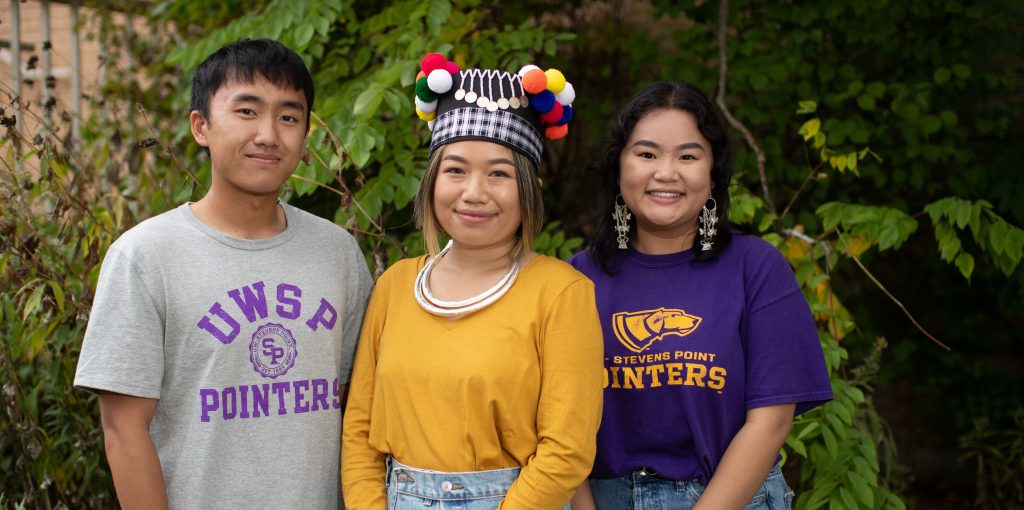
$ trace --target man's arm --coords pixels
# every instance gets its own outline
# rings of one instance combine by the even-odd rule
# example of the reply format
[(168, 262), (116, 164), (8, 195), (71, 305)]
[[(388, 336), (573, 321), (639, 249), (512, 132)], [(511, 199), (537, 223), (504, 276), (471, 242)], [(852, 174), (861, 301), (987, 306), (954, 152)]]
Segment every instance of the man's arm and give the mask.
[(165, 510), (168, 506), (165, 486), (157, 452), (150, 435), (149, 428), (158, 400), (109, 392), (100, 392), (99, 397), (106, 454), (121, 507), (126, 510), (141, 509)]

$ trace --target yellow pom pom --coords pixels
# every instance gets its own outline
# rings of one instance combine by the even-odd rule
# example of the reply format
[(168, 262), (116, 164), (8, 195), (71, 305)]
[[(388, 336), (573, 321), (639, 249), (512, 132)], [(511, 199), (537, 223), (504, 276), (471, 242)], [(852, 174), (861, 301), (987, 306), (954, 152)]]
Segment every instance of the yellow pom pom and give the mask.
[(565, 88), (566, 80), (563, 74), (558, 69), (549, 69), (544, 72), (547, 78), (546, 88), (553, 93), (556, 94), (560, 92)]
[(435, 119), (436, 115), (436, 111), (432, 112), (425, 112), (416, 107), (416, 112), (419, 118), (425, 121), (431, 121)]

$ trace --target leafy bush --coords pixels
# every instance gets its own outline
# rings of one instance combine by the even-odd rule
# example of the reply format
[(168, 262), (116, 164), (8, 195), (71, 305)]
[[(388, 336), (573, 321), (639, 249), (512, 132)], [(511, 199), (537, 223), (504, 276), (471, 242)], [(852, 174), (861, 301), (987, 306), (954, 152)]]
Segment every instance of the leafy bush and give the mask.
[[(126, 33), (105, 11), (98, 14), (99, 37), (115, 52), (132, 52), (131, 59), (111, 57), (108, 80), (83, 125), (81, 142), (68, 142), (66, 122), (46, 123), (44, 112), (22, 100), (24, 113), (44, 127), (31, 133), (6, 128), (0, 181), (0, 370), (4, 421), (0, 421), (0, 506), (102, 508), (113, 506), (113, 491), (105, 463), (95, 398), (70, 388), (100, 260), (113, 239), (140, 220), (200, 196), (210, 175), (204, 156), (191, 140), (185, 121), (191, 70), (214, 49), (241, 36), (277, 38), (306, 57), (318, 90), (306, 161), (288, 183), (284, 199), (339, 223), (355, 233), (377, 274), (399, 258), (422, 253), (422, 240), (411, 223), (410, 204), (426, 160), (427, 127), (414, 119), (411, 86), (423, 53), (441, 51), (461, 64), (512, 69), (528, 63), (563, 68), (580, 93), (580, 113), (569, 140), (553, 144), (545, 154), (545, 194), (550, 218), (535, 246), (541, 252), (563, 258), (581, 246), (585, 167), (612, 112), (634, 89), (653, 79), (684, 79), (713, 92), (728, 57), (727, 90), (721, 101), (750, 133), (735, 131), (737, 172), (733, 192), (732, 218), (764, 236), (787, 256), (815, 316), (837, 400), (797, 419), (785, 449), (787, 477), (798, 491), (797, 509), (901, 508), (893, 434), (875, 409), (878, 381), (915, 368), (909, 363), (882, 363), (883, 354), (905, 361), (935, 321), (956, 332), (977, 323), (951, 324), (933, 313), (919, 324), (910, 311), (929, 313), (936, 289), (924, 290), (905, 306), (887, 285), (905, 272), (952, 273), (968, 282), (1017, 281), (1003, 296), (1001, 316), (1010, 315), (1024, 299), (1018, 266), (1024, 248), (1023, 213), (1009, 127), (1020, 123), (1019, 98), (1002, 92), (1019, 88), (1020, 42), (999, 34), (1016, 34), (1019, 17), (992, 15), (997, 9), (951, 3), (846, 0), (793, 5), (758, 1), (638, 3), (625, 13), (604, 2), (398, 0), (390, 3), (339, 0), (226, 2), (168, 2), (152, 5), (147, 33)], [(963, 435), (964, 462), (977, 466), (978, 505), (1019, 503), (1019, 433), (1001, 423)], [(2, 88), (4, 105), (18, 99)], [(720, 6), (731, 16), (720, 27)], [(948, 367), (960, 358), (938, 358)], [(725, 49), (713, 41), (724, 33)], [(933, 382), (923, 391), (940, 392)]]

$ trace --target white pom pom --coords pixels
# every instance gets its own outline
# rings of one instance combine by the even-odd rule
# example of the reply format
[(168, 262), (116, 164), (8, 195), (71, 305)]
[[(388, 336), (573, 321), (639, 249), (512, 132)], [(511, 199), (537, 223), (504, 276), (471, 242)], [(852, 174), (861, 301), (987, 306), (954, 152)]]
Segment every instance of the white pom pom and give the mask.
[(532, 65), (527, 65), (521, 68), (518, 73), (517, 73), (519, 77), (522, 77), (528, 72), (535, 69), (540, 69), (538, 66), (534, 65), (530, 64)]
[(433, 130), (435, 123), (436, 125), (436, 120), (430, 120), (432, 121), (428, 121), (427, 124), (428, 130)]
[(570, 106), (574, 102), (575, 96), (575, 92), (572, 84), (567, 82), (565, 85), (564, 89), (555, 95), (557, 102), (563, 106)]
[(438, 105), (438, 101), (436, 100), (429, 102), (425, 102), (421, 100), (417, 97), (414, 97), (415, 103), (417, 108), (423, 112), (428, 113), (436, 111)]
[(453, 82), (452, 75), (445, 69), (436, 69), (427, 76), (428, 89), (438, 94), (443, 94), (447, 92), (452, 88)]

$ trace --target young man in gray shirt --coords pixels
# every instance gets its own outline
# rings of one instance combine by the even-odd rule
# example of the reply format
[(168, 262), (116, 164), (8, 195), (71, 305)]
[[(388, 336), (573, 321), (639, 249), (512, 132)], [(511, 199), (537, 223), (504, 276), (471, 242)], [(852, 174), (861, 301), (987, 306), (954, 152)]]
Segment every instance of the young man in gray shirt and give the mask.
[(279, 190), (297, 166), (304, 149), (314, 95), (312, 78), (299, 56), (275, 40), (243, 40), (222, 47), (199, 66), (193, 81), (190, 127), (196, 142), (210, 151), (212, 183), (205, 197), (140, 223), (117, 239), (105, 256), (74, 385), (98, 392), (108, 460), (122, 508), (339, 508), (339, 437), (344, 397), (355, 345), (372, 282), (363, 256), (352, 236), (338, 226), (278, 201)]

